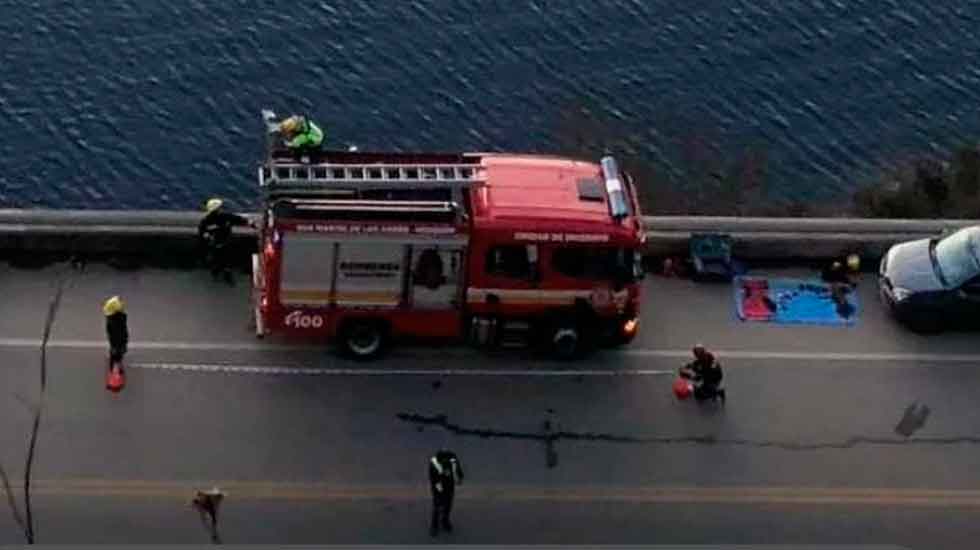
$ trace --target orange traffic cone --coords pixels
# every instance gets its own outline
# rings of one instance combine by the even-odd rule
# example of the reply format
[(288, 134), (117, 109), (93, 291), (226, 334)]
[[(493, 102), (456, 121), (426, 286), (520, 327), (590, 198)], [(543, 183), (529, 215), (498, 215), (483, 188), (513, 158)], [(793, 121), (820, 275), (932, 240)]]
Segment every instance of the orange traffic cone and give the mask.
[(114, 393), (120, 392), (125, 386), (125, 376), (122, 368), (118, 365), (113, 365), (108, 372), (106, 380), (106, 389)]

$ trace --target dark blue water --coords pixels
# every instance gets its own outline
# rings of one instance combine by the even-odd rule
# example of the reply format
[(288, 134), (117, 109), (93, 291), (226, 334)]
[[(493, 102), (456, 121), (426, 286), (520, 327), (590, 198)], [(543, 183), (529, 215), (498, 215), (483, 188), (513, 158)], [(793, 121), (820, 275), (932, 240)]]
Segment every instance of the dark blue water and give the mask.
[(800, 199), (852, 189), (863, 178), (912, 153), (948, 150), (980, 135), (980, 3), (976, 0), (889, 1), (715, 0), (537, 0), (369, 0), (319, 1), (161, 0), (38, 1), (0, 0), (0, 203), (4, 206), (190, 208), (216, 193), (245, 205), (255, 196), (254, 167), (261, 150), (259, 109), (307, 111), (324, 124), (331, 143), (366, 148), (514, 150), (545, 151), (554, 148), (561, 113), (584, 102), (632, 133), (641, 132), (646, 151), (665, 175), (684, 185), (684, 146), (696, 137), (727, 153), (764, 146), (773, 195)]

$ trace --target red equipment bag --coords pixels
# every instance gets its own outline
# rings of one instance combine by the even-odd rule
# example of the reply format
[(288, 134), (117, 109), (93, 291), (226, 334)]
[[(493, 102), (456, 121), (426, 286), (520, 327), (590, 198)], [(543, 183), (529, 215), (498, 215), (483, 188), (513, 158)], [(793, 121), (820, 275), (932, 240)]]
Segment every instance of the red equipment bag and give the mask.
[(117, 393), (123, 389), (125, 385), (125, 376), (123, 371), (118, 365), (114, 365), (110, 369), (107, 375), (106, 382), (106, 389), (112, 392)]
[(687, 399), (693, 392), (693, 384), (688, 380), (679, 376), (674, 382), (672, 388), (676, 397), (681, 400)]

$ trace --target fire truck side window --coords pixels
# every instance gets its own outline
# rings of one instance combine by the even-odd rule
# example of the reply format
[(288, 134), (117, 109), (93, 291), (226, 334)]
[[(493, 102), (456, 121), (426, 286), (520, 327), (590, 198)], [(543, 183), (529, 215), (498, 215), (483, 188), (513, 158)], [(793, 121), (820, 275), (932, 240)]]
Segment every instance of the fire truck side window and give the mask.
[(619, 248), (582, 246), (569, 246), (554, 249), (552, 253), (552, 266), (559, 273), (567, 277), (588, 279), (611, 280), (620, 279), (631, 280), (636, 278), (633, 272), (634, 268), (633, 255), (632, 251)]
[(530, 276), (531, 272), (531, 266), (526, 247), (521, 245), (512, 245), (508, 246), (497, 246), (489, 249), (486, 259), (486, 273), (490, 275), (495, 275), (516, 278), (526, 278)]

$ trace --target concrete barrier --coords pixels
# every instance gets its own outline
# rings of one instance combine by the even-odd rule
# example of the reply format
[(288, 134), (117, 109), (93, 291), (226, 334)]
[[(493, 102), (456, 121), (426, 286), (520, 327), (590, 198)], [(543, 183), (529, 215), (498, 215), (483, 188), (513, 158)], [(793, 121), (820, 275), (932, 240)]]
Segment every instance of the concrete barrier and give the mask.
[[(879, 257), (890, 245), (902, 241), (936, 235), (943, 231), (978, 224), (977, 220), (903, 220), (897, 219), (680, 217), (647, 217), (644, 221), (648, 236), (647, 251), (652, 257), (686, 253), (690, 236), (695, 233), (726, 233), (733, 237), (735, 255), (748, 259), (816, 259), (834, 256), (846, 251), (858, 251), (868, 258)], [(0, 253), (8, 257), (77, 255), (97, 258), (105, 256), (140, 256), (164, 263), (197, 255), (196, 228), (201, 212), (153, 211), (11, 210), (0, 210)], [(247, 228), (237, 228), (234, 245), (244, 259), (254, 247), (253, 232)]]
[[(188, 266), (195, 264), (200, 255), (197, 238), (197, 226), (202, 214), (197, 212), (151, 211), (9, 210), (0, 210), (0, 256), (22, 265), (41, 264), (74, 256), (97, 260), (109, 260), (167, 266), (171, 265)], [(237, 256), (245, 266), (249, 255), (254, 248), (254, 232), (248, 228), (236, 228), (232, 246)]]
[(652, 257), (686, 253), (690, 235), (697, 233), (725, 233), (733, 238), (734, 255), (747, 259), (820, 259), (836, 256), (852, 250), (869, 259), (879, 258), (892, 245), (899, 242), (938, 235), (946, 230), (950, 231), (980, 223), (978, 220), (927, 220), (828, 218), (746, 218), (724, 217), (648, 217), (644, 219), (648, 240), (647, 251)]
[(647, 231), (679, 231), (702, 232), (708, 231), (754, 233), (781, 232), (796, 232), (812, 234), (833, 233), (852, 233), (861, 234), (890, 233), (935, 234), (947, 228), (959, 228), (980, 223), (978, 220), (922, 220), (900, 219), (834, 218), (783, 218), (688, 216), (655, 216), (643, 218)]

